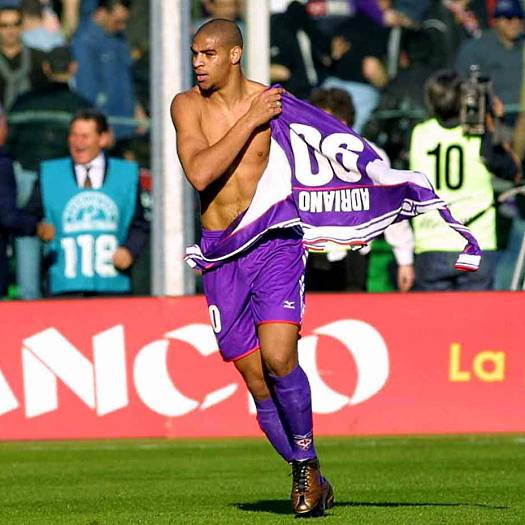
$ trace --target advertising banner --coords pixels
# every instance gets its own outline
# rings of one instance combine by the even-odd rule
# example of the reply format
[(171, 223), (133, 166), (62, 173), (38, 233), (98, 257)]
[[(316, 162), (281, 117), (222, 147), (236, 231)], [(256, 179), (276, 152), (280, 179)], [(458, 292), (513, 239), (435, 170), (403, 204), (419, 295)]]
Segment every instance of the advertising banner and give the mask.
[[(261, 436), (250, 397), (233, 365), (222, 361), (210, 323), (207, 306), (203, 297), (34, 301), (0, 303), (0, 439), (56, 439), (160, 436), (173, 437)], [(525, 294), (518, 292), (463, 293), (357, 294), (314, 294), (307, 296), (306, 314), (299, 346), (300, 361), (311, 382), (316, 434), (321, 435), (357, 435), (525, 431), (525, 352), (523, 345), (521, 313), (525, 311)]]

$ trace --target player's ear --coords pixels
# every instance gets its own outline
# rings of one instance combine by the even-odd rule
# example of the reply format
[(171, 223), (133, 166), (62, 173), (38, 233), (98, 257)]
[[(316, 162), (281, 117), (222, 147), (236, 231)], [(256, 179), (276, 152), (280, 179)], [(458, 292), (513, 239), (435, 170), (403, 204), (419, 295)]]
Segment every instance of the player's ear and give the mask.
[(230, 59), (232, 64), (237, 64), (240, 62), (242, 55), (242, 48), (238, 46), (234, 46), (230, 51)]

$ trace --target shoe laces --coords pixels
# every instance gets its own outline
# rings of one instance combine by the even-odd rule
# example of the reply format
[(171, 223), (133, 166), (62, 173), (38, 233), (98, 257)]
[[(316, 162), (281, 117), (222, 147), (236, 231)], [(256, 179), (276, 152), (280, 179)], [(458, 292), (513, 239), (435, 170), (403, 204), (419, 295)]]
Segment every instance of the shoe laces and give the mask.
[(306, 492), (309, 487), (309, 477), (308, 475), (309, 471), (309, 467), (308, 462), (303, 461), (301, 462), (295, 462), (292, 467), (292, 474), (293, 478), (294, 490), (300, 493)]

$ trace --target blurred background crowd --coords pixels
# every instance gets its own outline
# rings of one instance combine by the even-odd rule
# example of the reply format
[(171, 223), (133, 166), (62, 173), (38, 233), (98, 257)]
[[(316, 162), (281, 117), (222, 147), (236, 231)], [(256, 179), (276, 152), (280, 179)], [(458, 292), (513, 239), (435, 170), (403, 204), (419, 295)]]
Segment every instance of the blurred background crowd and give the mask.
[[(364, 136), (392, 167), (424, 171), (455, 214), (472, 228), (486, 254), (481, 272), (466, 276), (454, 271), (450, 260), (457, 252), (457, 241), (436, 228), (431, 216), (387, 230), (385, 238), (358, 252), (333, 252), (310, 257), (308, 279), (310, 290), (350, 291), (511, 289), (516, 282), (520, 248), (525, 234), (525, 208), (520, 187), (525, 150), (524, 15), (522, 0), (271, 0), (270, 37), (271, 81), (280, 83), (291, 93), (326, 110)], [(65, 269), (73, 275), (73, 264), (81, 265), (90, 249), (101, 249), (99, 270), (82, 267), (83, 282), (71, 291), (85, 294), (130, 293), (146, 296), (150, 292), (148, 224), (152, 205), (148, 119), (150, 114), (149, 35), (149, 0), (0, 0), (0, 145), (0, 251), (6, 255), (0, 269), (0, 295), (8, 298), (31, 299), (58, 294), (50, 280), (53, 257), (49, 242), (61, 243), (66, 254)], [(107, 151), (111, 158), (124, 159), (131, 164), (117, 164), (122, 173), (135, 165), (138, 175), (122, 176), (136, 193), (136, 199), (121, 200), (119, 214), (129, 216), (116, 245), (127, 246), (127, 254), (111, 263), (129, 278), (129, 285), (101, 291), (86, 284), (97, 271), (107, 272), (111, 244), (91, 246), (85, 236), (76, 237), (75, 252), (58, 231), (46, 229), (50, 213), (61, 205), (46, 193), (46, 176), (58, 166), (45, 161), (69, 157), (72, 162), (71, 174), (82, 191), (104, 186), (110, 161), (93, 169), (77, 159), (90, 144), (95, 153)], [(192, 0), (193, 28), (213, 17), (235, 20), (243, 30), (244, 0)], [(2, 178), (16, 185), (16, 203), (4, 195)], [(71, 117), (81, 111), (75, 130), (70, 125)], [(96, 113), (95, 109), (110, 122), (107, 130)]]

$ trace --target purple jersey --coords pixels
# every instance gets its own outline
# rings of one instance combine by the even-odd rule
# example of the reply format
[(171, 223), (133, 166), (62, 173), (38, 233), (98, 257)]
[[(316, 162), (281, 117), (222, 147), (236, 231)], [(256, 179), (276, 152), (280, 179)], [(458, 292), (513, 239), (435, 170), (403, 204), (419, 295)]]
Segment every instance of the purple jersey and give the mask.
[(468, 229), (453, 218), (445, 204), (435, 192), (427, 177), (419, 172), (391, 169), (362, 137), (328, 114), (285, 93), (282, 98), (283, 110), (279, 117), (271, 121), (272, 137), (268, 164), (260, 180), (249, 208), (212, 242), (188, 248), (186, 258), (189, 264), (200, 269), (211, 268), (239, 254), (271, 229), (301, 224), (304, 232), (304, 245), (310, 251), (325, 251), (333, 245), (348, 247), (363, 245), (382, 233), (390, 224), (407, 219), (436, 208), (448, 225), (464, 237), (468, 242), (456, 265), (457, 269), (476, 270), (479, 266), (481, 252), (477, 242)]

